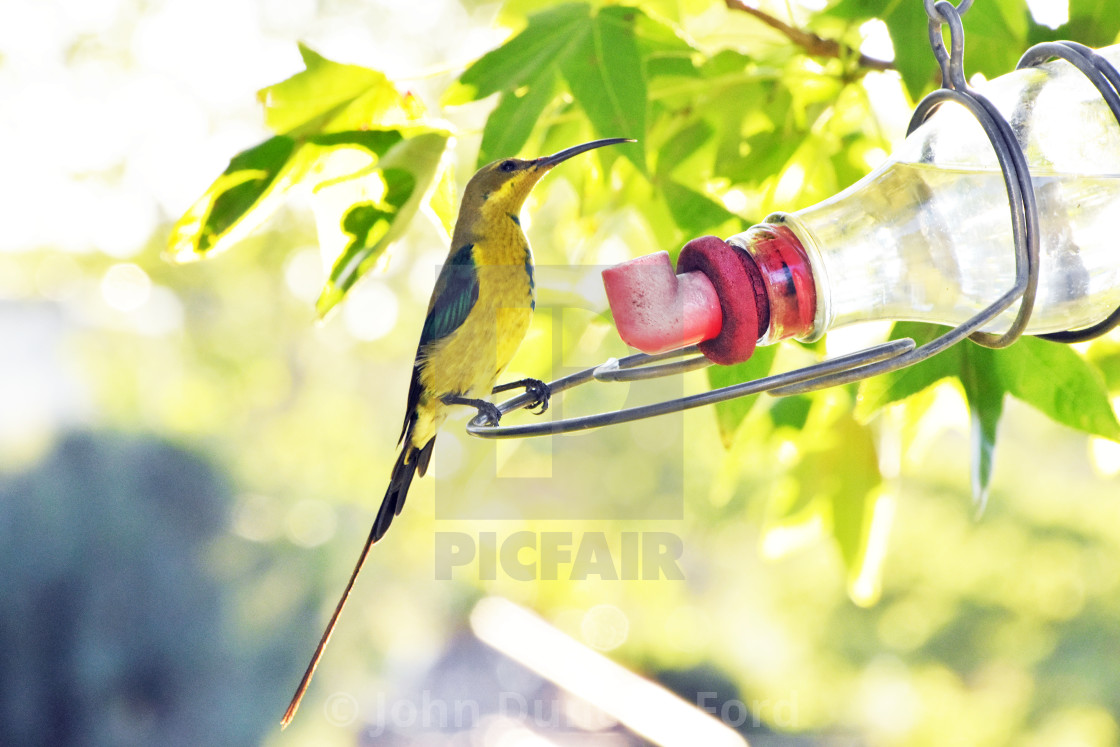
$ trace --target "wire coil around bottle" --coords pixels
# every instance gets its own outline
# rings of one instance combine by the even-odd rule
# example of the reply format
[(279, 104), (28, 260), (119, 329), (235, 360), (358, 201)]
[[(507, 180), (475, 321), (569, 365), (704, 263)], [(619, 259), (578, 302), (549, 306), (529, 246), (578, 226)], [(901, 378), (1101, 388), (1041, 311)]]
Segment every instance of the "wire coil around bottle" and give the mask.
[[(1087, 46), (1071, 41), (1043, 43), (1030, 48), (1019, 60), (1016, 69), (1039, 65), (1054, 57), (1066, 60), (1080, 70), (1096, 87), (1120, 125), (1120, 73), (1100, 55)], [(1037, 335), (1041, 338), (1057, 342), (1072, 343), (1090, 340), (1102, 335), (1120, 325), (1120, 306), (1102, 321), (1083, 329)]]
[[(1003, 174), (1010, 207), (1016, 263), (1015, 285), (979, 314), (920, 347), (910, 338), (899, 339), (790, 371), (659, 403), (574, 418), (508, 426), (486, 424), (484, 414), (473, 417), (466, 428), (472, 435), (489, 438), (555, 435), (666, 414), (763, 392), (776, 396), (786, 396), (853, 382), (918, 363), (968, 338), (984, 347), (999, 348), (1011, 345), (1023, 334), (1033, 310), (1039, 277), (1039, 222), (1033, 184), (1026, 159), (1011, 126), (993, 104), (967, 86), (963, 65), (964, 33), (961, 17), (974, 0), (963, 0), (956, 6), (946, 0), (923, 0), (929, 20), (929, 41), (942, 72), (943, 87), (923, 98), (912, 116), (907, 134), (921, 126), (941, 104), (954, 103), (966, 108), (981, 125), (992, 146)], [(677, 374), (710, 364), (694, 347), (656, 355), (636, 354), (578, 372), (548, 384), (554, 393), (593, 381), (633, 381)], [(1015, 69), (1039, 65), (1056, 57), (1072, 63), (1096, 86), (1120, 125), (1120, 73), (1094, 50), (1076, 42), (1041, 43), (1027, 50)], [(1085, 329), (1037, 335), (1045, 339), (1068, 343), (1093, 339), (1120, 325), (1120, 307), (1105, 319)], [(979, 331), (1019, 301), (1014, 321), (1003, 335)], [(530, 395), (521, 395), (498, 405), (502, 414), (532, 404)], [(944, 45), (942, 26), (949, 28), (949, 48)]]

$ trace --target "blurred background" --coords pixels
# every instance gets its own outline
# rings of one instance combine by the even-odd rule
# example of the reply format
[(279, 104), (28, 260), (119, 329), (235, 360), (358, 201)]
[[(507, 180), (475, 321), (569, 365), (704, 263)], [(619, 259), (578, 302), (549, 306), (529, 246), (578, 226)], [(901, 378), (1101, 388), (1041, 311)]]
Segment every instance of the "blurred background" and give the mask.
[[(492, 99), (441, 109), (440, 96), (469, 63), (507, 39), (541, 3), (373, 0), (0, 0), (0, 452), (0, 744), (742, 744), (1114, 744), (1120, 737), (1120, 503), (1120, 445), (1067, 429), (1008, 398), (987, 511), (975, 518), (969, 483), (969, 417), (959, 388), (948, 382), (865, 421), (855, 417), (855, 388), (757, 403), (729, 433), (710, 409), (559, 439), (496, 445), (467, 438), (460, 415), (439, 438), (433, 476), (417, 482), (404, 512), (371, 557), (294, 725), (281, 733), (278, 722), (370, 527), (393, 460), (417, 333), (447, 239), (434, 216), (418, 215), (382, 272), (371, 272), (332, 316), (318, 324), (312, 307), (324, 280), (316, 219), (308, 200), (290, 199), (262, 229), (212, 261), (173, 266), (161, 257), (170, 228), (238, 152), (267, 138), (255, 91), (302, 70), (297, 40), (332, 59), (379, 69), (445, 119), (456, 136), (447, 154), (453, 184), (470, 177)], [(741, 44), (793, 86), (792, 125), (763, 130), (789, 146), (740, 182), (713, 178), (690, 185), (723, 205), (713, 232), (740, 230), (773, 209), (807, 205), (860, 176), (901, 137), (912, 104), (895, 70), (852, 76), (788, 51), (789, 39), (722, 2), (647, 2), (709, 54)], [(624, 353), (592, 282), (599, 267), (689, 238), (649, 194), (629, 185), (627, 165), (575, 159), (548, 178), (528, 204), (528, 231), (541, 266), (539, 314), (508, 375), (547, 378)], [(791, 24), (844, 35), (871, 57), (894, 55), (883, 21), (849, 22), (820, 3), (760, 5)], [(573, 397), (566, 415), (706, 389), (710, 381), (698, 372), (644, 393), (616, 389)], [(848, 501), (870, 506), (858, 562), (829, 523)], [(880, 328), (778, 353), (789, 366), (857, 344)], [(1080, 351), (1115, 363), (1120, 340), (1115, 334)], [(1037, 4), (1033, 23), (1062, 26), (1062, 3)], [(501, 546), (522, 531), (530, 543), (508, 563)], [(448, 567), (451, 543), (474, 558)], [(671, 559), (650, 574), (635, 557)], [(510, 572), (519, 561), (532, 567), (528, 581)]]

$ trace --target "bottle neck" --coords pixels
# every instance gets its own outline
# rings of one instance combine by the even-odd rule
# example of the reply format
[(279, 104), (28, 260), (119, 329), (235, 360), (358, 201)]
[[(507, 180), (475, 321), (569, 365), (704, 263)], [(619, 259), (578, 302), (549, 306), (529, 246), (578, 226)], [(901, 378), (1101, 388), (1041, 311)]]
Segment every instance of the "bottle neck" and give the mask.
[(824, 331), (818, 319), (818, 285), (814, 278), (809, 257), (801, 240), (786, 223), (788, 215), (777, 213), (768, 217), (766, 221), (728, 239), (729, 243), (747, 252), (755, 262), (761, 274), (766, 291), (769, 310), (769, 323), (766, 331), (759, 340), (759, 344), (769, 344), (790, 338), (797, 338), (808, 341), (818, 338)]

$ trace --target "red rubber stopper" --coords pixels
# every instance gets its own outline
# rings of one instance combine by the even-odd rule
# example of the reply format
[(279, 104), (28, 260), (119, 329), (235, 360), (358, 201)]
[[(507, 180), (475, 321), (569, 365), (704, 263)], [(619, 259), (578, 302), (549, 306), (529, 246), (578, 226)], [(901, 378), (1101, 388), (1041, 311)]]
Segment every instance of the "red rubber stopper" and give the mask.
[(713, 284), (700, 271), (677, 276), (667, 252), (662, 251), (634, 259), (602, 271), (603, 281), (619, 335), (629, 345), (651, 355), (687, 346), (718, 336), (722, 325), (721, 305)]
[(769, 308), (766, 291), (760, 272), (749, 255), (714, 236), (706, 236), (689, 241), (678, 256), (677, 273), (702, 272), (713, 285), (721, 307), (722, 325), (718, 335), (699, 344), (700, 351), (715, 364), (729, 365), (746, 361), (753, 354), (757, 341), (765, 331), (769, 322)]

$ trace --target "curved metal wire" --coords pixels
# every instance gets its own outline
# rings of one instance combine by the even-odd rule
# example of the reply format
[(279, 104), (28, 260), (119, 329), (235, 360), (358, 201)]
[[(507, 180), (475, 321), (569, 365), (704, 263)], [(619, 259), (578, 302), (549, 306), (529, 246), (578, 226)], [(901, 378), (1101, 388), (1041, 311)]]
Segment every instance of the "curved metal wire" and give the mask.
[[(880, 360), (896, 358), (901, 354), (914, 349), (915, 342), (909, 338), (890, 341), (861, 351), (791, 371), (675, 399), (621, 410), (553, 421), (505, 426), (485, 425), (486, 414), (478, 414), (468, 422), (467, 431), (476, 436), (491, 438), (551, 435), (589, 429), (672, 413), (720, 402), (735, 398), (795, 385), (803, 381), (855, 366), (863, 366)], [(592, 367), (550, 383), (554, 393), (568, 389), (593, 379), (597, 367)], [(498, 406), (503, 414), (531, 403), (530, 395), (522, 395)], [(633, 366), (641, 364), (646, 356), (639, 354), (621, 359), (618, 363)]]
[[(1066, 41), (1040, 44), (1029, 49), (1019, 60), (1016, 69), (1039, 65), (1055, 57), (1066, 60), (1079, 69), (1096, 87), (1120, 125), (1120, 73), (1100, 55), (1087, 46), (1075, 42)], [(1086, 328), (1039, 335), (1043, 339), (1066, 343), (1082, 342), (1093, 339), (1110, 331), (1120, 324), (1120, 306), (1105, 319)]]
[(1016, 264), (1016, 281), (1008, 293), (1021, 299), (1017, 315), (1009, 329), (1001, 335), (975, 332), (969, 336), (975, 342), (989, 348), (999, 348), (1009, 346), (1021, 336), (1027, 325), (1034, 305), (1038, 282), (1039, 236), (1038, 214), (1033, 185), (1024, 154), (1008, 123), (989, 101), (966, 87), (962, 90), (952, 89), (941, 89), (927, 96), (917, 107), (908, 134), (918, 127), (943, 101), (954, 101), (969, 110), (982, 126), (992, 146), (1001, 168), (1010, 205)]
[[(484, 415), (475, 416), (466, 427), (472, 435), (488, 438), (552, 435), (616, 424), (671, 413), (764, 392), (781, 397), (848, 383), (916, 364), (966, 339), (991, 348), (1007, 347), (1022, 335), (1033, 311), (1039, 276), (1039, 229), (1037, 205), (1028, 165), (1017, 138), (1005, 118), (988, 100), (967, 86), (963, 65), (964, 32), (960, 16), (971, 7), (973, 0), (963, 0), (956, 6), (946, 0), (923, 0), (930, 22), (930, 42), (943, 75), (943, 87), (924, 98), (915, 109), (907, 135), (924, 123), (941, 104), (952, 103), (965, 107), (983, 127), (1003, 173), (1011, 214), (1016, 266), (1015, 284), (991, 305), (961, 325), (918, 347), (910, 337), (888, 342), (799, 369), (672, 400), (615, 411), (552, 421), (507, 426), (486, 424)], [(710, 364), (694, 347), (655, 355), (638, 354), (611, 360), (550, 383), (554, 394), (591, 381), (636, 381), (680, 373)], [(1072, 42), (1040, 43), (1023, 54), (1017, 68), (1038, 65), (1056, 56), (1072, 63), (1088, 77), (1101, 92), (1120, 125), (1120, 73), (1092, 49)], [(1093, 338), (1120, 325), (1120, 307), (1106, 319), (1085, 329), (1038, 336), (1069, 343)], [(979, 331), (1018, 302), (1015, 320), (1002, 335)], [(533, 398), (525, 393), (498, 406), (502, 414), (533, 404)], [(942, 26), (949, 26), (949, 49), (944, 45)]]
[(592, 370), (593, 379), (606, 382), (620, 382), (644, 380), (691, 371), (709, 366), (713, 363), (701, 354), (684, 360), (671, 363), (659, 364), (659, 361), (687, 355), (700, 353), (697, 345), (654, 355), (648, 355), (637, 361), (638, 356), (632, 356), (622, 359), (610, 359)]

